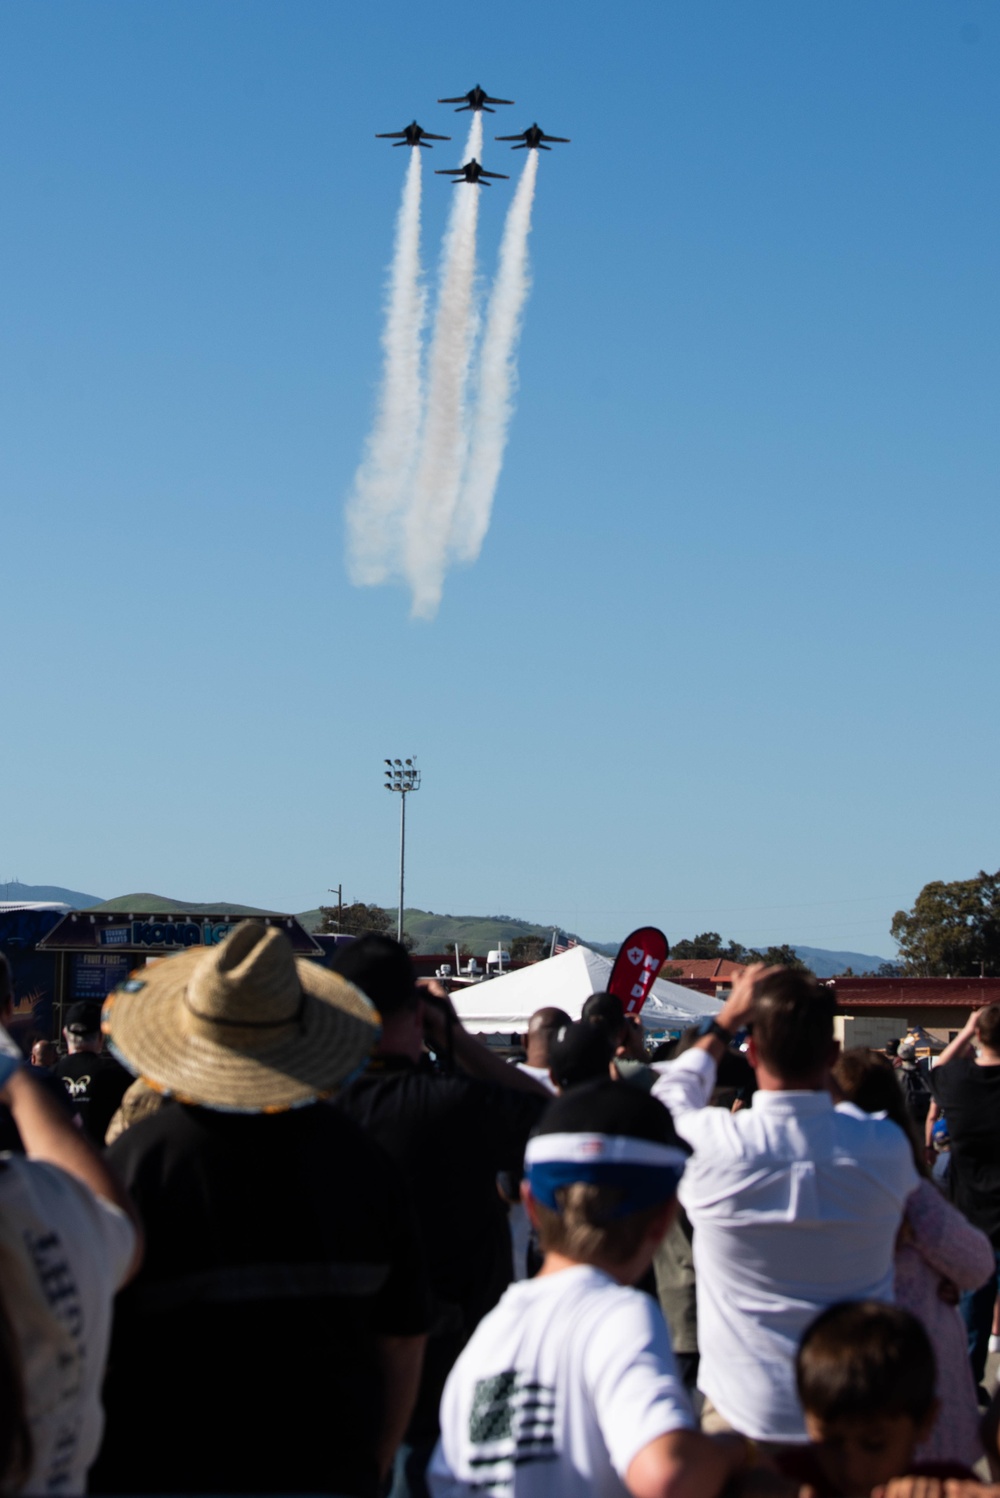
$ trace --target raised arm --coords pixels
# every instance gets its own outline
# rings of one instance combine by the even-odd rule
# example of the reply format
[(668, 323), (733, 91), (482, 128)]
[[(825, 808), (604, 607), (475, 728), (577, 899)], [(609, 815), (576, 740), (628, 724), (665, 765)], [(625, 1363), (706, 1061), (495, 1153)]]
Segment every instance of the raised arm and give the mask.
[(936, 1063), (937, 1068), (943, 1066), (955, 1058), (969, 1053), (978, 1030), (978, 1023), (982, 1010), (977, 1010), (971, 1014), (964, 1027), (939, 1056)]
[(20, 1134), (28, 1158), (53, 1164), (83, 1183), (96, 1195), (124, 1212), (136, 1229), (136, 1253), (125, 1277), (130, 1279), (142, 1261), (142, 1229), (135, 1207), (119, 1180), (81, 1130), (77, 1129), (56, 1102), (22, 1067), (10, 1076), (0, 1092), (0, 1101), (9, 1107)]
[(465, 1029), (450, 1000), (442, 988), (431, 980), (421, 984), (425, 1005), (425, 1032), (433, 1044), (443, 1048), (450, 1045), (454, 1062), (470, 1076), (517, 1091), (525, 1092), (551, 1100), (551, 1093), (538, 1082), (517, 1067), (509, 1065)]

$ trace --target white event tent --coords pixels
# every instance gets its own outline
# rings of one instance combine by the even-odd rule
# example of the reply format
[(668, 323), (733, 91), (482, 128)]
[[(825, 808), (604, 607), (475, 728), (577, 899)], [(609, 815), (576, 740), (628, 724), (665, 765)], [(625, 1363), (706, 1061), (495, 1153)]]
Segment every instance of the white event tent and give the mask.
[[(580, 944), (565, 952), (495, 978), (453, 990), (451, 999), (466, 1029), (478, 1033), (523, 1032), (530, 1014), (546, 1005), (562, 1009), (574, 1020), (579, 1019), (584, 1001), (594, 992), (606, 991), (613, 964), (610, 959)], [(658, 978), (640, 1013), (645, 1030), (684, 1029), (703, 1017), (716, 1015), (722, 1007), (721, 1000)]]

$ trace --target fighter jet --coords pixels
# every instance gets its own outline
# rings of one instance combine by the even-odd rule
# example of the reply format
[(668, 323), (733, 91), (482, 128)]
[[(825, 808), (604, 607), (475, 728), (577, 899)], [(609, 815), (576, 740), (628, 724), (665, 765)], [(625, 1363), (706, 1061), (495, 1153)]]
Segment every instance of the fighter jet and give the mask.
[(396, 147), (404, 145), (411, 147), (421, 146), (430, 149), (425, 143), (430, 140), (443, 141), (452, 139), (450, 137), (433, 134), (425, 130), (415, 120), (400, 132), (376, 133), (376, 138), (394, 140)]
[(499, 141), (521, 141), (520, 145), (512, 147), (512, 149), (540, 149), (551, 150), (550, 146), (542, 143), (547, 142), (570, 143), (568, 138), (555, 137), (545, 134), (535, 122), (527, 129), (521, 133), (504, 137), (494, 137)]
[(484, 169), (474, 157), (467, 163), (458, 169), (438, 169), (435, 174), (442, 175), (451, 175), (457, 179), (452, 185), (458, 185), (462, 181), (471, 185), (490, 186), (490, 183), (482, 180), (484, 178), (501, 178), (509, 181), (509, 174), (490, 173)]
[(440, 99), (436, 102), (461, 105), (455, 112), (475, 111), (496, 112), (490, 105), (509, 105), (516, 102), (490, 97), (478, 84), (465, 95), (454, 98)]

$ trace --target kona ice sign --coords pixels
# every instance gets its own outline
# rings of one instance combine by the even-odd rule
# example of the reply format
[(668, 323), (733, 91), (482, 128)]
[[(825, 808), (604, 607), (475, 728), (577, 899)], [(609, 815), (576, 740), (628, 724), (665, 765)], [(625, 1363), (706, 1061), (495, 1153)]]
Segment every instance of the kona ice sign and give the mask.
[(127, 923), (100, 928), (100, 945), (107, 947), (125, 947), (132, 950), (143, 949), (178, 950), (198, 946), (210, 947), (218, 944), (225, 939), (236, 923), (232, 921), (167, 920), (143, 917)]

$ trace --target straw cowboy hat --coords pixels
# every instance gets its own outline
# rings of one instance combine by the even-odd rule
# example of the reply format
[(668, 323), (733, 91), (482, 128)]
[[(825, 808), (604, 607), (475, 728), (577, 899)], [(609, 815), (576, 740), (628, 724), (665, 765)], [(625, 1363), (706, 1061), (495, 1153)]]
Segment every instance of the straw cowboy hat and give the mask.
[(344, 979), (309, 960), (296, 959), (288, 939), (278, 930), (250, 920), (239, 925), (218, 947), (190, 949), (137, 972), (107, 999), (101, 1022), (114, 1050), (127, 1067), (156, 1089), (186, 1102), (220, 1110), (252, 1113), (284, 1111), (329, 1094), (362, 1069), (380, 1034), (380, 1015), (360, 991)]

